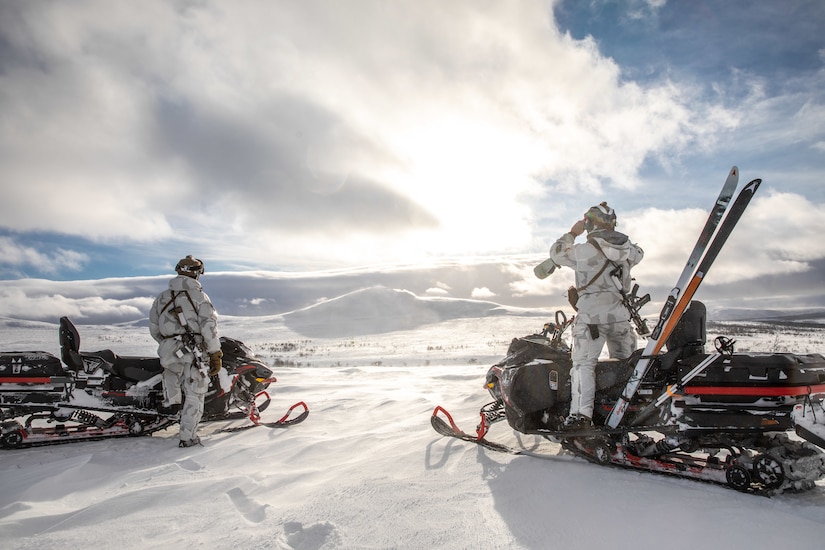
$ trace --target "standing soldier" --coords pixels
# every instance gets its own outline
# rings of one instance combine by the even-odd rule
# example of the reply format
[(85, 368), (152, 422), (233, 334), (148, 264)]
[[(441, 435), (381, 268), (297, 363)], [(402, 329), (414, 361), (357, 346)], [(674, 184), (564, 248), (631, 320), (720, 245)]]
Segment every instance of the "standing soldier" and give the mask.
[[(201, 444), (196, 430), (203, 414), (205, 394), (208, 388), (211, 376), (217, 375), (222, 367), (222, 354), (217, 328), (217, 314), (209, 298), (203, 291), (198, 278), (204, 271), (203, 263), (190, 255), (179, 261), (175, 269), (178, 275), (169, 282), (169, 287), (156, 298), (150, 311), (150, 333), (158, 343), (158, 353), (163, 370), (164, 408), (173, 413), (180, 411), (180, 447), (188, 447)], [(208, 363), (200, 360), (204, 353), (208, 355)]]
[[(570, 413), (565, 422), (565, 429), (576, 430), (592, 426), (595, 392), (595, 369), (605, 342), (611, 358), (627, 359), (636, 349), (636, 336), (629, 322), (630, 313), (623, 303), (622, 292), (629, 293), (631, 282), (630, 269), (641, 261), (644, 254), (642, 249), (631, 241), (627, 235), (614, 231), (617, 221), (615, 212), (605, 201), (591, 209), (551, 246), (550, 257), (556, 264), (573, 268), (575, 272), (575, 293), (579, 297), (574, 306), (578, 311), (572, 328), (572, 337), (571, 402)], [(574, 244), (575, 239), (587, 231), (586, 243)]]

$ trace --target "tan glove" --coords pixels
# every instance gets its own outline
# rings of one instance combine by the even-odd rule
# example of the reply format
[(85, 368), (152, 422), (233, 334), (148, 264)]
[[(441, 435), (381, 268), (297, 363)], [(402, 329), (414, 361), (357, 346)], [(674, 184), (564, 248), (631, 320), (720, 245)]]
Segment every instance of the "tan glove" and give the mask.
[(209, 354), (210, 359), (209, 360), (210, 367), (209, 372), (209, 376), (214, 376), (218, 374), (222, 367), (222, 357), (223, 355), (221, 350), (216, 351), (216, 352)]
[(571, 228), (570, 233), (575, 237), (579, 236), (585, 232), (585, 224), (584, 220), (578, 220)]

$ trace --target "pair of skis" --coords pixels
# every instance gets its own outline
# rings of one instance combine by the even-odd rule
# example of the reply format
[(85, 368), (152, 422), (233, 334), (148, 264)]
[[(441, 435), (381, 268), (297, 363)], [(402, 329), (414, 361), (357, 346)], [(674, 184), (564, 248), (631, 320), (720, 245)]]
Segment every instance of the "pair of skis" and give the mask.
[(643, 353), (625, 387), (607, 419), (606, 426), (616, 428), (621, 422), (640, 384), (655, 358), (660, 352), (728, 238), (744, 212), (761, 182), (761, 178), (751, 181), (734, 196), (738, 184), (739, 170), (734, 165), (728, 176), (712, 210), (676, 285), (672, 290), (662, 309), (656, 326), (652, 332)]

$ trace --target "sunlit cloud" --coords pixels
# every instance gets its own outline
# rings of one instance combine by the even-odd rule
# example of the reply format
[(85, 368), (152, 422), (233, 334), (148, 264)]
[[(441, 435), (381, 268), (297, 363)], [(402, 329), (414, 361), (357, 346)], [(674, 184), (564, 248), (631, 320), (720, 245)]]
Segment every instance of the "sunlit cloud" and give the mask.
[(492, 298), (496, 296), (496, 294), (486, 287), (482, 287), (478, 288), (474, 288), (471, 294), (471, 298), (482, 299), (487, 299)]
[(24, 58), (9, 65), (3, 79), (11, 91), (3, 106), (9, 122), (0, 134), (0, 146), (10, 191), (1, 208), (4, 222), (24, 230), (59, 231), (95, 240), (128, 239), (153, 242), (184, 237), (205, 248), (208, 255), (267, 266), (324, 263), (334, 266), (448, 255), (525, 252), (531, 247), (534, 215), (550, 194), (598, 193), (607, 187), (630, 189), (640, 186), (638, 171), (648, 157), (665, 158), (693, 145), (711, 146), (716, 131), (730, 119), (719, 106), (697, 104), (690, 88), (666, 82), (645, 86), (621, 80), (621, 68), (600, 53), (593, 39), (573, 40), (555, 27), (551, 2), (498, 2), (479, 8), (474, 2), (399, 2), (381, 7), (359, 1), (343, 10), (324, 2), (178, 5), (150, 1), (139, 15), (115, 2), (98, 19), (81, 16), (92, 4), (5, 8), (16, 15), (1, 26), (13, 52), (37, 52), (41, 70), (33, 71)]

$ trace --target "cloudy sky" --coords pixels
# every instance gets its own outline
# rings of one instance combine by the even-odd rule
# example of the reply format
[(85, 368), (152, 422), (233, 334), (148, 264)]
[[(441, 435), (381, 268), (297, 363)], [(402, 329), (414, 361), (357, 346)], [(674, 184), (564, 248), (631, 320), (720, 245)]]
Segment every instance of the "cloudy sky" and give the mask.
[(333, 1), (143, 1), (81, 1), (0, 2), (0, 305), (27, 295), (30, 281), (78, 282), (106, 278), (166, 276), (179, 257), (191, 253), (204, 260), (210, 273), (264, 272), (272, 280), (317, 279), (315, 273), (383, 272), (392, 266), (499, 265), (500, 279), (448, 284), (434, 274), (418, 283), (431, 294), (513, 299), (521, 305), (566, 286), (567, 281), (537, 281), (530, 269), (588, 207), (605, 199), (618, 210), (620, 225), (648, 254), (634, 274), (652, 289), (672, 286), (730, 166), (740, 166), (740, 186), (757, 176), (765, 182), (715, 269), (712, 282), (726, 291), (784, 293), (822, 300), (825, 277), (825, 5), (822, 1), (655, 0), (599, 1), (463, 0)]

